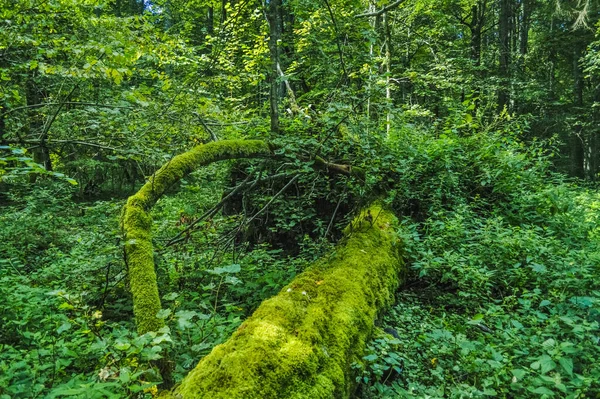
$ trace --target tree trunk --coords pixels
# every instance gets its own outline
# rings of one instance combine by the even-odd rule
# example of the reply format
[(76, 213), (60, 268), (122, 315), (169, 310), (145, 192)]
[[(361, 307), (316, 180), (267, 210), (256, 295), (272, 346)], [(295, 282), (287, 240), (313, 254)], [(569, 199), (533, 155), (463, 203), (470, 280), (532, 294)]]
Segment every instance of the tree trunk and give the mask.
[(270, 31), (269, 46), (271, 62), (270, 79), (270, 96), (269, 100), (270, 104), (270, 112), (271, 132), (274, 134), (279, 134), (279, 102), (280, 92), (278, 80), (279, 50), (279, 42), (281, 39), (282, 29), (280, 22), (281, 4), (281, 0), (269, 0), (268, 18)]
[(498, 92), (498, 107), (500, 112), (501, 112), (508, 107), (510, 99), (509, 95), (510, 75), (510, 36), (511, 4), (511, 0), (500, 0), (499, 27), (499, 68), (500, 86)]
[(179, 387), (165, 398), (224, 399), (350, 398), (356, 384), (352, 364), (361, 360), (365, 346), (372, 332), (375, 319), (382, 309), (393, 303), (395, 291), (402, 281), (405, 269), (401, 256), (401, 243), (397, 235), (397, 220), (391, 213), (376, 205), (362, 212), (345, 230), (345, 238), (335, 251), (298, 276), (276, 296), (263, 302), (253, 315), (242, 324), (229, 340), (213, 349), (184, 379)]
[(384, 51), (385, 53), (384, 58), (386, 78), (386, 134), (389, 138), (389, 136), (391, 125), (391, 110), (392, 106), (391, 101), (391, 87), (390, 83), (391, 75), (391, 59), (392, 55), (391, 42), (391, 30), (389, 22), (390, 17), (388, 12), (383, 13), (383, 20), (384, 38), (385, 42)]
[(480, 103), (482, 73), (480, 69), (481, 65), (482, 39), (482, 35), (486, 20), (487, 4), (487, 0), (480, 0), (471, 8), (472, 19), (469, 26), (471, 35), (470, 45), (471, 59), (474, 69), (475, 84), (473, 91), (474, 105), (473, 116), (475, 116)]
[[(141, 335), (150, 331), (156, 331), (163, 326), (163, 321), (155, 316), (161, 307), (156, 279), (151, 231), (151, 218), (149, 213), (154, 205), (171, 186), (199, 167), (222, 160), (246, 158), (265, 158), (273, 155), (272, 146), (266, 142), (258, 140), (222, 140), (195, 147), (189, 151), (174, 157), (159, 169), (137, 193), (129, 198), (122, 211), (120, 224), (125, 243), (124, 249), (133, 299), (133, 310), (138, 331)], [(366, 172), (361, 168), (331, 163), (317, 156), (314, 167), (328, 172), (356, 177), (363, 180)]]
[(8, 145), (6, 135), (6, 117), (5, 112), (7, 112), (7, 108), (5, 103), (2, 103), (2, 105), (0, 108), (0, 145), (4, 146)]
[(222, 0), (221, 3), (221, 17), (220, 22), (221, 26), (223, 25), (227, 18), (227, 11), (226, 7), (227, 3), (227, 0)]
[[(38, 144), (32, 151), (32, 155), (34, 162), (41, 165), (48, 171), (52, 171), (52, 165), (50, 157), (50, 153), (46, 143), (46, 139), (44, 131), (45, 127), (43, 122), (38, 112), (33, 107), (28, 110), (28, 117), (29, 125), (28, 130), (28, 135), (39, 138)], [(42, 102), (40, 93), (33, 76), (30, 76), (26, 84), (26, 100), (28, 105), (36, 105)], [(37, 179), (38, 175), (34, 173), (29, 176), (30, 183), (34, 183)]]
[(211, 6), (209, 6), (207, 12), (207, 32), (210, 36), (214, 34), (214, 8)]
[(530, 22), (533, 6), (530, 2), (532, 0), (522, 0), (522, 17), (520, 23), (520, 44), (519, 51), (522, 58), (527, 54), (528, 50), (529, 32), (530, 26)]

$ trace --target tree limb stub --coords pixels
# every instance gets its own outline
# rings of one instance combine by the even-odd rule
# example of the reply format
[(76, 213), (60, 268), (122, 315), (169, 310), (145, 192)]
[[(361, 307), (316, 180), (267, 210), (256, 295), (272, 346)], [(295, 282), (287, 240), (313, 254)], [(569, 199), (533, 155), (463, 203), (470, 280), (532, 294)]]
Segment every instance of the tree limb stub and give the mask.
[(337, 174), (356, 177), (363, 181), (365, 180), (365, 171), (361, 168), (350, 165), (342, 164), (337, 164), (329, 162), (319, 156), (315, 156), (315, 166), (320, 169)]
[(227, 342), (216, 347), (185, 377), (180, 386), (165, 396), (172, 398), (248, 399), (277, 398), (349, 398), (355, 383), (352, 372), (351, 363), (360, 361), (367, 341), (372, 331), (374, 321), (381, 309), (392, 303), (395, 291), (403, 278), (402, 244), (396, 234), (397, 220), (392, 214), (376, 204), (361, 213), (345, 230), (345, 238), (334, 251), (298, 276), (276, 296), (263, 302), (253, 315), (243, 323)]

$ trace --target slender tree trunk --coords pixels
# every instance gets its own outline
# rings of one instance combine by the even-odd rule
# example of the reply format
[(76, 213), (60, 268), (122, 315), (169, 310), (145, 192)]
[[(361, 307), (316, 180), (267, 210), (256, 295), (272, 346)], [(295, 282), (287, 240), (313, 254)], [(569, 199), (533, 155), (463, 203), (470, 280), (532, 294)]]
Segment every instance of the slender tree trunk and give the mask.
[(223, 24), (227, 18), (227, 10), (226, 8), (227, 0), (222, 0), (221, 5), (221, 18), (220, 22), (222, 26)]
[(509, 91), (510, 79), (510, 46), (511, 4), (511, 0), (500, 0), (499, 27), (499, 67), (500, 87), (498, 93), (498, 106), (500, 111), (508, 107), (510, 99)]
[(0, 145), (4, 145), (3, 146), (7, 145), (6, 138), (6, 127), (5, 118), (6, 118), (4, 114), (7, 110), (6, 104), (2, 102), (2, 106), (0, 108)]
[(278, 81), (278, 70), (280, 54), (279, 53), (279, 42), (281, 38), (281, 20), (280, 16), (282, 4), (281, 5), (281, 0), (269, 0), (268, 18), (270, 30), (269, 47), (271, 60), (270, 83), (270, 110), (271, 132), (275, 134), (279, 134), (279, 103), (280, 91)]
[[(373, 71), (372, 62), (374, 58), (374, 44), (371, 40), (369, 51), (369, 73), (367, 87), (367, 120), (370, 120), (371, 112), (371, 105), (372, 83)], [(375, 32), (376, 26), (376, 17), (369, 17), (371, 27)], [(370, 13), (375, 11), (375, 5), (371, 1), (369, 4), (369, 11)], [(369, 128), (370, 124), (367, 124), (367, 136), (369, 133)]]
[(214, 8), (211, 6), (209, 6), (207, 12), (207, 33), (211, 36), (214, 32)]
[(595, 178), (598, 171), (599, 162), (598, 157), (598, 134), (600, 130), (598, 127), (600, 124), (600, 111), (598, 107), (600, 104), (600, 79), (596, 78), (593, 78), (591, 83), (593, 88), (593, 97), (594, 105), (592, 108), (592, 119), (593, 123), (591, 128), (590, 126), (590, 138), (592, 153), (591, 160), (592, 176)]
[(391, 125), (391, 89), (390, 85), (391, 73), (391, 59), (392, 55), (391, 40), (391, 30), (389, 20), (390, 17), (388, 12), (385, 12), (383, 16), (383, 23), (385, 42), (384, 50), (385, 52), (385, 59), (384, 57), (386, 76), (386, 134), (389, 138), (389, 136)]
[(474, 68), (475, 86), (473, 90), (474, 105), (473, 116), (476, 114), (480, 101), (482, 76), (481, 70), (482, 34), (485, 23), (485, 19), (487, 4), (487, 0), (479, 0), (472, 8), (471, 12), (472, 16), (471, 24), (469, 26), (471, 34), (470, 48), (471, 52), (471, 60)]
[(519, 50), (521, 57), (524, 57), (528, 52), (529, 30), (531, 21), (530, 21), (533, 8), (533, 4), (531, 4), (531, 0), (522, 0), (522, 17), (520, 23), (520, 40), (519, 42), (520, 46)]
[[(593, 180), (594, 176), (594, 171), (592, 166), (593, 150), (593, 144), (589, 128), (580, 123), (574, 125), (575, 135), (579, 138), (581, 149), (581, 162), (578, 158), (576, 164), (583, 169), (581, 174), (585, 180)], [(585, 48), (581, 45), (576, 45), (573, 51), (573, 78), (574, 82), (573, 93), (573, 103), (575, 107), (575, 113), (584, 116), (586, 112), (583, 111), (584, 103), (584, 99), (583, 95), (584, 89), (584, 75), (579, 61)]]
[[(515, 53), (518, 48), (518, 56), (516, 62), (519, 77), (521, 82), (525, 81), (529, 78), (526, 71), (525, 58), (528, 51), (528, 46), (530, 22), (533, 4), (531, 4), (531, 0), (520, 0), (520, 9), (514, 14), (518, 16), (515, 20), (515, 27), (519, 26), (517, 31), (515, 28), (515, 39), (517, 39), (514, 47)], [(526, 108), (527, 104), (523, 102), (516, 104), (514, 108), (519, 114)]]
[[(46, 170), (51, 171), (52, 167), (49, 150), (46, 144), (46, 139), (43, 133), (44, 129), (44, 125), (39, 115), (35, 109), (31, 108), (28, 113), (29, 126), (29, 130), (28, 134), (34, 137), (39, 137), (39, 143), (32, 151), (33, 161), (43, 166)], [(26, 84), (26, 99), (28, 105), (34, 105), (42, 102), (39, 90), (34, 81), (34, 77), (31, 75)], [(38, 176), (33, 173), (30, 177), (30, 182), (34, 184)]]
[[(586, 147), (585, 132), (581, 123), (576, 123), (573, 127), (573, 131), (571, 145), (571, 169), (573, 175), (582, 178), (587, 178), (586, 167)], [(578, 48), (574, 48), (573, 51), (572, 71), (573, 75), (573, 114), (578, 114), (583, 104), (583, 76), (581, 72), (578, 60), (579, 60), (580, 52)]]
[(584, 76), (583, 75), (579, 61), (582, 55), (583, 51), (580, 44), (574, 48), (573, 53), (573, 67), (574, 89), (574, 105), (577, 107), (582, 107), (583, 105)]
[(548, 58), (549, 62), (548, 75), (548, 102), (552, 102), (556, 99), (555, 86), (555, 71), (557, 59), (557, 53), (555, 48), (551, 48)]
[(475, 6), (474, 4), (471, 11), (472, 15), (472, 21), (470, 25), (471, 37), (470, 45), (471, 53), (471, 59), (475, 67), (479, 67), (481, 64), (481, 37), (483, 25), (483, 21), (482, 8), (484, 6), (480, 0)]

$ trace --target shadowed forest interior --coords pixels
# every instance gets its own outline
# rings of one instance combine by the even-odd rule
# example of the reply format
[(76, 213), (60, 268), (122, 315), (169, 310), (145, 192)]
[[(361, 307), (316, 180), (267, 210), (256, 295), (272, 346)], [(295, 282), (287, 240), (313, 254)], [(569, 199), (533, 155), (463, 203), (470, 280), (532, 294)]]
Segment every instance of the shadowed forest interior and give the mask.
[(587, 0), (0, 0), (0, 333), (0, 398), (490, 398), (600, 398), (600, 193), (600, 3)]

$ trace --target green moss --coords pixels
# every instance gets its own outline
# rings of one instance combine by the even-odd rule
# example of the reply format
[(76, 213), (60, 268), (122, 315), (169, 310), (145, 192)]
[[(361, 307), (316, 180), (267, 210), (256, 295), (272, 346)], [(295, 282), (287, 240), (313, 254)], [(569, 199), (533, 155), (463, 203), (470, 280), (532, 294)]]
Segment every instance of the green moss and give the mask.
[(346, 230), (346, 238), (331, 255), (317, 263), (296, 278), (276, 296), (262, 303), (252, 316), (244, 322), (227, 342), (214, 348), (169, 396), (176, 398), (246, 399), (279, 398), (349, 398), (354, 384), (350, 365), (355, 361), (360, 361), (365, 344), (372, 331), (374, 321), (379, 311), (393, 301), (393, 294), (402, 279), (403, 265), (400, 252), (400, 242), (395, 232), (397, 224), (393, 215), (378, 206), (372, 206), (363, 212)]
[(129, 198), (123, 209), (121, 217), (121, 227), (125, 240), (125, 251), (134, 306), (134, 313), (139, 334), (160, 329), (164, 323), (155, 316), (161, 308), (154, 266), (151, 232), (152, 221), (149, 213), (151, 209), (168, 188), (185, 176), (199, 167), (218, 161), (227, 159), (271, 156), (272, 152), (268, 144), (262, 141), (254, 140), (241, 140), (229, 141), (225, 140), (196, 147), (185, 153), (175, 157), (160, 168), (138, 192)]

